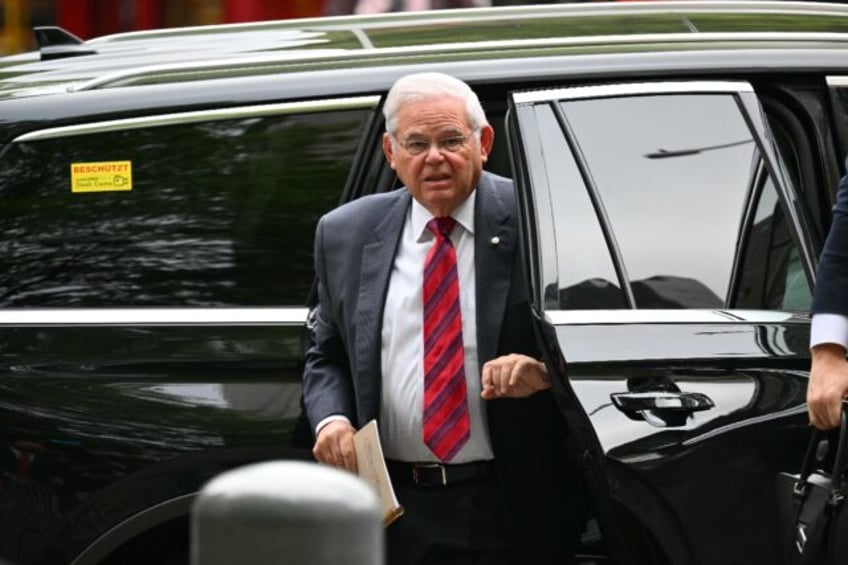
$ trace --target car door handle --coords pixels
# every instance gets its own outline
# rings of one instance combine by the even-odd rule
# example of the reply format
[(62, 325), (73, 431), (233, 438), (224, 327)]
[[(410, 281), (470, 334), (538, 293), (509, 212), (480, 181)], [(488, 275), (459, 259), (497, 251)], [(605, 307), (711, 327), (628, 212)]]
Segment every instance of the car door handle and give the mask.
[(609, 396), (616, 407), (633, 419), (646, 421), (652, 425), (659, 427), (682, 426), (693, 412), (711, 409), (716, 405), (706, 394), (695, 392), (669, 391), (648, 391), (646, 392), (629, 392), (613, 393)]

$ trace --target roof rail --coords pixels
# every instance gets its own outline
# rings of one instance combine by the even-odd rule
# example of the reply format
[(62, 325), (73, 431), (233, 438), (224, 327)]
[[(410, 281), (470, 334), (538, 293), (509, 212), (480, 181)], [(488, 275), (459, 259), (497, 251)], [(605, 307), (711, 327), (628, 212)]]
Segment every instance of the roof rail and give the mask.
[(516, 50), (550, 52), (554, 49), (566, 49), (576, 47), (608, 47), (612, 45), (645, 44), (685, 45), (696, 40), (701, 45), (720, 45), (729, 41), (742, 41), (760, 45), (793, 42), (848, 42), (848, 34), (832, 32), (705, 32), (696, 34), (691, 31), (670, 33), (652, 33), (621, 35), (610, 35), (471, 41), (418, 46), (406, 46), (352, 51), (341, 49), (320, 50), (291, 54), (278, 54), (236, 58), (219, 61), (195, 61), (144, 66), (106, 73), (71, 87), (75, 92), (105, 88), (151, 84), (168, 79), (182, 81), (220, 78), (238, 73), (242, 76), (250, 74), (275, 74), (286, 71), (314, 71), (348, 66), (373, 58), (387, 64), (393, 60), (399, 64), (407, 60), (425, 63), (427, 54), (448, 52), (455, 56), (452, 60), (470, 59), (477, 52)]
[(54, 26), (38, 26), (33, 28), (33, 32), (41, 55), (41, 60), (48, 60), (85, 55), (96, 54), (96, 51), (87, 46), (84, 41), (75, 35), (60, 27)]

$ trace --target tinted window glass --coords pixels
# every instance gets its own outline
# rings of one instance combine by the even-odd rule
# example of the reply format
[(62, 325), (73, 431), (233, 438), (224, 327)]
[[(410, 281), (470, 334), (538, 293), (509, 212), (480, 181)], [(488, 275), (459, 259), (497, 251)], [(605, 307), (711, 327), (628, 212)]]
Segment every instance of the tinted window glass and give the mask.
[[(0, 228), (4, 237), (0, 245), (0, 301), (1, 306), (243, 306), (303, 304), (312, 283), (312, 241), (317, 218), (338, 203), (369, 112), (357, 110), (228, 120), (83, 135), (18, 144), (8, 149), (0, 163)], [(130, 160), (132, 167), (132, 191), (71, 192), (71, 166), (76, 163), (106, 163)]]
[(763, 185), (748, 237), (748, 242), (741, 262), (738, 289), (734, 306), (738, 308), (762, 308), (784, 310), (808, 311), (811, 305), (811, 293), (798, 251), (790, 232), (773, 183), (768, 179)]
[(562, 105), (587, 161), (609, 218), (632, 286), (637, 306), (641, 308), (722, 307), (727, 295), (745, 206), (751, 190), (752, 173), (759, 156), (751, 134), (733, 96), (722, 94), (686, 95), (674, 94), (568, 101)]
[(550, 290), (546, 289), (546, 303), (548, 308), (577, 309), (595, 309), (624, 308), (626, 305), (599, 222), (576, 163), (567, 142), (550, 106), (544, 105), (535, 108), (553, 207), (555, 211), (554, 226), (557, 247), (558, 285), (553, 300)]

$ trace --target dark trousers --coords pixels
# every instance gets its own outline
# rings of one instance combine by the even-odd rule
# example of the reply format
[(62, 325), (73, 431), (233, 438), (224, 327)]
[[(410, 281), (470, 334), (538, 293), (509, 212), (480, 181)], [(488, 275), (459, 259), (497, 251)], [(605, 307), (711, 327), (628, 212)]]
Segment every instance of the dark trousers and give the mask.
[(387, 528), (387, 565), (516, 565), (508, 533), (504, 525), (504, 506), (497, 479), (491, 478), (466, 482), (448, 486), (424, 487), (409, 485), (395, 485), (396, 494), (405, 511), (404, 515)]

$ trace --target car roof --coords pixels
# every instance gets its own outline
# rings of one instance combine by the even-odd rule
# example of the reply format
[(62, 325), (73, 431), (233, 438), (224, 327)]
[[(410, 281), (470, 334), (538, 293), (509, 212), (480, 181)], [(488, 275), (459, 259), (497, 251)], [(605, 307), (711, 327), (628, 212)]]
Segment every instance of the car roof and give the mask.
[(627, 53), (715, 48), (739, 49), (756, 44), (759, 48), (831, 44), (845, 45), (848, 40), (848, 7), (837, 4), (798, 2), (653, 2), (649, 1), (504, 7), (288, 20), (243, 24), (229, 24), (125, 33), (92, 39), (83, 44), (90, 54), (42, 60), (38, 52), (0, 58), (0, 97), (45, 94), (62, 90), (81, 90), (314, 70), (419, 62), (479, 60), (549, 54)]
[(306, 98), (381, 93), (398, 77), (414, 69), (447, 71), (477, 86), (510, 78), (513, 83), (531, 88), (559, 76), (579, 80), (638, 77), (726, 75), (730, 72), (844, 72), (848, 50), (848, 7), (838, 4), (810, 2), (707, 1), (649, 1), (536, 5), (304, 19), (155, 30), (110, 35), (75, 44), (60, 39), (55, 46), (48, 42), (38, 51), (0, 58), (0, 143), (32, 130), (88, 121)]

